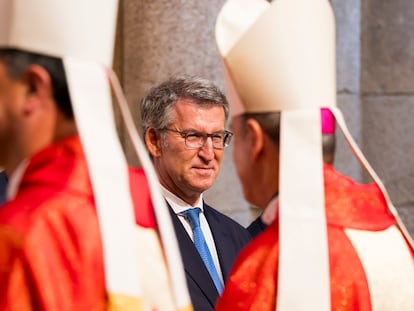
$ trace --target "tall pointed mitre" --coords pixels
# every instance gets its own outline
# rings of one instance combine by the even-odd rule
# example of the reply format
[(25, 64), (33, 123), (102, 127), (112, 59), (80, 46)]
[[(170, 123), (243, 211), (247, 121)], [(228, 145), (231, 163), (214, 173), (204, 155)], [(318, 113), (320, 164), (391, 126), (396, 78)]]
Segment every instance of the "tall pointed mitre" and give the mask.
[(264, 0), (228, 0), (220, 11), (216, 25), (216, 40), (222, 60), (231, 112), (233, 116), (245, 113), (281, 112), (280, 144), (279, 209), (280, 252), (277, 306), (278, 310), (330, 310), (329, 268), (324, 201), (323, 172), (320, 123), (322, 107), (328, 108), (333, 114), (346, 139), (358, 158), (383, 191), (389, 207), (399, 222), (403, 232), (406, 233), (381, 182), (364, 157), (347, 130), (342, 114), (336, 107), (335, 57), (335, 24), (333, 12), (328, 0), (276, 0), (270, 3)]
[(19, 49), (57, 57), (69, 56), (101, 63), (107, 66), (111, 66), (113, 51), (118, 1), (112, 0), (103, 2), (97, 1), (51, 1), (41, 0), (31, 4), (26, 1), (14, 0), (1, 0), (0, 5), (0, 46)]
[(232, 115), (242, 112), (264, 112), (303, 108), (327, 106), (334, 106), (336, 102), (335, 67), (335, 32), (333, 14), (328, 1), (281, 0), (275, 1), (270, 5), (267, 1), (240, 0), (242, 1), (228, 1), (221, 11), (217, 21), (217, 41), (229, 79), (225, 82), (233, 84), (231, 88), (236, 90), (239, 97), (238, 107), (234, 107), (235, 102), (231, 97)]
[[(114, 47), (118, 0), (74, 0), (68, 1), (46, 0), (27, 1), (23, 0), (0, 0), (0, 48), (10, 48), (62, 58), (68, 83), (71, 100), (77, 125), (87, 160), (96, 202), (103, 244), (104, 254), (106, 285), (108, 292), (110, 310), (151, 310), (155, 308), (166, 310), (190, 310), (191, 306), (185, 281), (181, 259), (168, 211), (162, 198), (156, 176), (145, 149), (135, 129), (119, 83), (111, 69)], [(164, 249), (160, 249), (158, 234), (154, 229), (152, 234), (136, 225), (129, 184), (128, 167), (117, 134), (113, 116), (110, 80), (115, 90), (129, 131), (150, 184), (155, 212)], [(154, 268), (165, 266), (158, 271), (145, 271), (143, 259), (161, 263)], [(145, 250), (145, 257), (140, 251)], [(156, 280), (163, 280), (159, 285)], [(145, 304), (148, 297), (151, 301)]]

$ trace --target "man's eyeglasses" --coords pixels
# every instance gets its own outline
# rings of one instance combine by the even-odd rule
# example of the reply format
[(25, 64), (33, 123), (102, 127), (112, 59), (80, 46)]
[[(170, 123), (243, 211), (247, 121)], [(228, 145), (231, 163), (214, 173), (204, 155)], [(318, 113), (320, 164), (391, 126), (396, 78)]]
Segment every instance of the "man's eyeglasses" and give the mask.
[(197, 149), (202, 147), (205, 143), (209, 137), (211, 138), (213, 147), (216, 149), (222, 149), (230, 144), (233, 134), (232, 132), (226, 130), (213, 133), (210, 134), (193, 131), (180, 131), (173, 129), (168, 128), (158, 129), (161, 131), (167, 131), (174, 132), (178, 134), (183, 138), (184, 138), (186, 147), (190, 149)]

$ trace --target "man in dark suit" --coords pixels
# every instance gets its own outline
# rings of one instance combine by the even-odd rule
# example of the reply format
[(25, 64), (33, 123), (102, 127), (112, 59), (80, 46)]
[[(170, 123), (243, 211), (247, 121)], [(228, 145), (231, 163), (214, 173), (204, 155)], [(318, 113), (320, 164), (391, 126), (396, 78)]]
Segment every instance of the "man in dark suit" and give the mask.
[(0, 204), (2, 204), (6, 199), (6, 192), (8, 181), (7, 175), (6, 175), (5, 171), (0, 171)]
[(164, 197), (169, 205), (185, 269), (187, 282), (193, 306), (196, 311), (213, 310), (236, 256), (251, 238), (247, 230), (236, 222), (206, 204), (203, 199), (203, 192), (210, 188), (218, 175), (224, 150), (229, 143), (233, 134), (225, 129), (229, 111), (228, 103), (223, 93), (209, 81), (200, 78), (184, 77), (173, 77), (162, 83), (151, 88), (141, 102), (141, 114), (144, 137), (160, 182)]

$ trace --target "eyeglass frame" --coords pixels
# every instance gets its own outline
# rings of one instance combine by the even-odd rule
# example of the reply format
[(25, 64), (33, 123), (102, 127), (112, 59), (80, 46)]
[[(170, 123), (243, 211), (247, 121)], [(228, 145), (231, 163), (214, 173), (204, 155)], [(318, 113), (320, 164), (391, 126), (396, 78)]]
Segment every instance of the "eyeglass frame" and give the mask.
[[(216, 132), (212, 133), (203, 133), (198, 131), (190, 130), (180, 131), (176, 129), (168, 128), (156, 129), (159, 131), (168, 131), (176, 133), (180, 135), (184, 140), (185, 144), (188, 149), (198, 149), (203, 147), (210, 136), (213, 148), (222, 150), (230, 144), (234, 133), (230, 131), (226, 130)], [(193, 135), (199, 139), (197, 146), (188, 143), (188, 136)], [(214, 141), (215, 135), (222, 135), (219, 147)]]

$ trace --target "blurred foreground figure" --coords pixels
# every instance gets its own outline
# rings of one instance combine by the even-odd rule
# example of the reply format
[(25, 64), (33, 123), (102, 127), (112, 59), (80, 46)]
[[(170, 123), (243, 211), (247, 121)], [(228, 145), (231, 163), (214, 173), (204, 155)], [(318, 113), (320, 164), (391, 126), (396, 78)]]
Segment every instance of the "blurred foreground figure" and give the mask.
[[(172, 310), (191, 310), (178, 248), (173, 233), (172, 225), (168, 226), (168, 211), (165, 205), (154, 205), (157, 221), (169, 230), (161, 234), (162, 242), (168, 245), (165, 251), (161, 248), (160, 237), (155, 229), (155, 221), (151, 201), (156, 195), (150, 195), (144, 172), (135, 169), (130, 182), (128, 167), (117, 137), (113, 119), (109, 78), (117, 85), (111, 66), (118, 4), (116, 0), (68, 1), (41, 0), (33, 2), (21, 0), (0, 0), (0, 164), (10, 176), (7, 201), (0, 209), (0, 310)], [(150, 180), (156, 178), (151, 166), (146, 166), (145, 173)], [(176, 262), (175, 266), (168, 264), (167, 259)], [(134, 189), (132, 198), (130, 188)], [(137, 211), (134, 216), (134, 204)]]
[[(217, 19), (216, 34), (218, 46), (222, 56), (232, 117), (231, 129), (235, 134), (234, 158), (246, 200), (262, 208), (274, 204), (278, 205), (275, 221), (243, 250), (237, 260), (216, 310), (316, 310), (320, 311), (339, 310), (414, 310), (414, 257), (412, 241), (397, 214), (381, 182), (364, 157), (348, 132), (341, 113), (336, 107), (334, 16), (328, 0), (277, 0), (270, 4), (263, 0), (228, 0)], [(324, 165), (322, 148), (330, 145), (323, 141), (321, 131), (321, 107), (323, 115), (332, 113), (350, 145), (375, 182), (369, 185), (360, 185), (335, 171), (327, 157)]]

